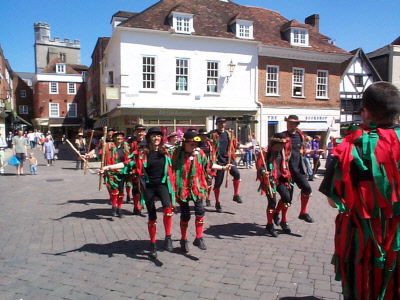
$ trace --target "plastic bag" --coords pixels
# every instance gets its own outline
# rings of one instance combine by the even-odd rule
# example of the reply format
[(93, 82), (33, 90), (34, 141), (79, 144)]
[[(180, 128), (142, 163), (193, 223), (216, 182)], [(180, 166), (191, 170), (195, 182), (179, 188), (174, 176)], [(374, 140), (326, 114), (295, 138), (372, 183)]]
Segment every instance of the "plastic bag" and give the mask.
[(16, 156), (13, 156), (9, 159), (8, 163), (9, 165), (16, 166), (20, 165), (20, 162)]

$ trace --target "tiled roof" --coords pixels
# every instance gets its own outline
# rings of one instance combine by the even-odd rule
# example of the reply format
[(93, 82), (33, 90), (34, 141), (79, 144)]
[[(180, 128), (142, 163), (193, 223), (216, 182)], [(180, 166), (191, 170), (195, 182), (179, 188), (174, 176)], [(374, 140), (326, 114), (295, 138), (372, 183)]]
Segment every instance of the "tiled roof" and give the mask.
[[(57, 63), (64, 63), (61, 59), (57, 58), (53, 58), (48, 64), (42, 71), (41, 73), (56, 73), (56, 71), (55, 67)], [(66, 73), (64, 74), (80, 74), (79, 72), (75, 71), (72, 65), (66, 64)], [(87, 68), (86, 65), (85, 67)]]
[[(177, 8), (177, 12), (185, 12), (194, 14), (194, 26), (195, 32), (191, 35), (224, 38), (238, 39), (230, 28), (229, 24), (235, 19), (248, 20), (253, 20), (253, 30), (254, 40), (258, 41), (265, 45), (298, 49), (322, 52), (348, 54), (348, 52), (328, 42), (329, 38), (324, 35), (319, 33), (313, 26), (301, 23), (295, 20), (289, 21), (277, 12), (264, 8), (245, 6), (239, 5), (233, 2), (227, 2), (216, 0), (162, 0), (140, 13), (123, 22), (119, 26), (126, 27), (148, 29), (164, 31), (173, 31), (167, 16)], [(285, 39), (282, 33), (282, 26), (289, 24), (294, 26), (309, 29), (309, 43), (310, 47), (298, 47), (290, 45), (290, 42)]]

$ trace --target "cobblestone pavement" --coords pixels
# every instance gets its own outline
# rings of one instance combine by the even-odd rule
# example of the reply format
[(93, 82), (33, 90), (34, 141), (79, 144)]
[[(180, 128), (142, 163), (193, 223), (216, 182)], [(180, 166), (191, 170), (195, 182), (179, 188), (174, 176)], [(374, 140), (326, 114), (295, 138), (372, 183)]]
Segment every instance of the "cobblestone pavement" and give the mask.
[[(297, 219), (300, 205), (298, 188), (288, 215), (293, 234), (280, 234), (277, 239), (265, 235), (266, 198), (258, 193), (254, 169), (242, 169), (241, 194), (245, 203), (239, 204), (232, 201), (233, 186), (230, 180), (228, 189), (221, 188), (221, 201), (224, 212), (219, 214), (212, 208), (207, 207), (204, 239), (208, 248), (205, 252), (192, 245), (188, 255), (179, 252), (179, 213), (173, 217), (173, 240), (175, 251), (171, 253), (162, 250), (164, 236), (161, 210), (158, 214), (158, 260), (148, 259), (148, 248), (147, 217), (132, 216), (132, 204), (124, 204), (125, 219), (112, 218), (105, 187), (98, 192), (98, 176), (89, 172), (75, 171), (75, 164), (67, 150), (60, 150), (59, 157), (54, 166), (47, 167), (39, 149), (33, 149), (39, 161), (38, 175), (15, 176), (15, 167), (6, 165), (4, 175), (0, 177), (1, 198), (0, 227), (0, 299), (219, 299), (335, 299), (339, 300), (341, 287), (339, 282), (334, 281), (333, 267), (330, 263), (333, 246), (334, 220), (336, 211), (328, 206), (324, 197), (317, 190), (321, 180), (312, 181), (314, 194), (310, 201), (309, 208), (310, 215), (317, 221), (312, 225)], [(188, 232), (190, 243), (194, 240), (194, 217), (192, 217)], [(92, 173), (100, 164), (92, 161)], [(29, 174), (29, 166), (25, 165), (25, 173)]]

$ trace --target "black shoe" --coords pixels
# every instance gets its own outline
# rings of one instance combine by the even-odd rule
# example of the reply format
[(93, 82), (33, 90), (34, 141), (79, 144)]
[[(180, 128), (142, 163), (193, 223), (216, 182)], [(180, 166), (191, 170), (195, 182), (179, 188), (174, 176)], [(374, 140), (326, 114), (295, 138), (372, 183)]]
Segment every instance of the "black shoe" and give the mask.
[(308, 223), (313, 223), (314, 221), (310, 216), (308, 213), (302, 213), (304, 214), (300, 214), (298, 218), (301, 220), (303, 220)]
[(146, 217), (144, 216), (146, 215), (142, 214), (141, 210), (140, 210), (136, 208), (134, 208), (133, 211), (133, 215), (137, 215), (142, 217)]
[(220, 203), (221, 202), (216, 202), (215, 206), (216, 210), (218, 213), (222, 213), (222, 209)]
[(308, 180), (309, 181), (314, 181), (314, 179), (313, 175), (309, 175)]
[(149, 257), (152, 259), (156, 259), (157, 257), (156, 245), (155, 243), (151, 243), (150, 248)]
[(129, 196), (127, 194), (126, 199), (126, 203), (129, 203), (127, 204), (131, 203), (131, 200)]
[(187, 240), (186, 239), (184, 240), (180, 240), (181, 251), (184, 253), (188, 253), (189, 251), (189, 244)]
[(237, 195), (235, 196), (233, 196), (233, 201), (237, 202), (238, 203), (243, 203), (243, 201), (241, 197), (242, 196)]
[(280, 226), (281, 226), (283, 232), (287, 234), (290, 234), (291, 232), (291, 230), (289, 226), (288, 222), (280, 222)]
[(276, 226), (279, 226), (280, 224), (280, 218), (279, 213), (274, 213), (273, 218), (273, 220)]
[(115, 217), (117, 216), (117, 207), (116, 206), (112, 206), (112, 216)]
[(209, 207), (211, 206), (211, 201), (210, 200), (206, 200), (206, 206)]
[(173, 250), (171, 235), (167, 235), (165, 238), (164, 243), (164, 249), (170, 252), (174, 251)]
[(198, 238), (196, 238), (193, 243), (193, 245), (198, 247), (198, 248), (202, 250), (206, 250), (207, 248), (204, 242), (202, 237)]
[(274, 225), (272, 224), (267, 224), (266, 227), (267, 234), (268, 233), (273, 237), (277, 237), (278, 235), (274, 228)]
[(123, 218), (124, 216), (122, 213), (122, 211), (119, 207), (117, 210), (117, 215), (119, 218)]

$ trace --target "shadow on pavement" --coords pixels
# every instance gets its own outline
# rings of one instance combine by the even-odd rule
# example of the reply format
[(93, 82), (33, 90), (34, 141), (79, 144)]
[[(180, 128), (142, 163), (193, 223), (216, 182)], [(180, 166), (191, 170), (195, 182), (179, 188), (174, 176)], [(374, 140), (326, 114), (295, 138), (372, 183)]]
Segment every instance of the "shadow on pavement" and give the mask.
[(313, 296), (307, 296), (303, 297), (286, 297), (280, 298), (277, 300), (322, 300), (322, 298), (318, 298)]
[(133, 259), (145, 260), (149, 260), (153, 262), (157, 266), (162, 266), (163, 264), (160, 260), (156, 259), (149, 259), (148, 254), (147, 248), (150, 242), (141, 240), (121, 240), (113, 242), (106, 244), (97, 244), (93, 243), (87, 244), (79, 248), (72, 250), (56, 253), (43, 253), (50, 255), (60, 256), (75, 252), (86, 252), (93, 253), (101, 255), (107, 255), (108, 257), (112, 257), (116, 254), (121, 254)]
[[(111, 208), (105, 208), (103, 209), (92, 209), (83, 211), (75, 212), (71, 212), (71, 213), (57, 219), (52, 220), (56, 221), (68, 218), (82, 218), (94, 220), (106, 219), (113, 222), (113, 218), (111, 216)], [(126, 212), (124, 209), (123, 213), (125, 214)]]
[(63, 203), (56, 204), (59, 205), (64, 205), (73, 203), (86, 205), (95, 204), (109, 204), (111, 200), (102, 198), (103, 199), (92, 199), (74, 200), (69, 200)]
[(223, 237), (244, 238), (247, 236), (262, 235), (266, 234), (264, 228), (257, 224), (253, 223), (227, 223), (229, 224), (214, 225), (209, 227), (208, 229), (204, 230), (204, 234), (211, 235), (219, 239), (223, 239)]

